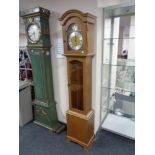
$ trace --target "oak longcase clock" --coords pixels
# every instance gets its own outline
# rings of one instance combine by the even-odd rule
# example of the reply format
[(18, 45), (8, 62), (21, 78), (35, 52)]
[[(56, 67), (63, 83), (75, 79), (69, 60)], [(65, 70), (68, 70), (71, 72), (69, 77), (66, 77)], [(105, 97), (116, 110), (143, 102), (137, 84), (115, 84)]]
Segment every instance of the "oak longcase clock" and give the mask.
[(78, 143), (87, 149), (92, 142), (94, 137), (94, 112), (91, 108), (92, 96), (92, 57), (94, 54), (94, 26), (96, 19), (96, 17), (88, 13), (84, 13), (78, 10), (69, 10), (64, 13), (61, 18), (58, 18), (61, 22), (63, 33), (64, 50), (64, 54), (67, 58), (68, 85), (69, 97), (69, 109), (67, 112), (67, 138), (69, 141), (73, 141)]
[(27, 38), (27, 48), (31, 59), (32, 65), (32, 70), (34, 83), (35, 93), (35, 100), (33, 101), (34, 109), (34, 122), (40, 125), (50, 129), (53, 130), (57, 125), (58, 121), (57, 117), (56, 106), (54, 98), (53, 85), (52, 75), (51, 60), (51, 55), (50, 51), (51, 45), (50, 40), (49, 25), (49, 21), (50, 11), (46, 9), (40, 7), (37, 7), (23, 11), (20, 12), (20, 16), (23, 17), (25, 25), (25, 29)]

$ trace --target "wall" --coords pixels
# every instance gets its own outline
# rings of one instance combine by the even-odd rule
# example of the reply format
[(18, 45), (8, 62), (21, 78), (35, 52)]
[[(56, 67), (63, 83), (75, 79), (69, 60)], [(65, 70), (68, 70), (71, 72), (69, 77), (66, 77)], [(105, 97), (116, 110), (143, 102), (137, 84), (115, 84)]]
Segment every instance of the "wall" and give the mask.
[(106, 8), (104, 7), (111, 7), (120, 6), (118, 7), (123, 6), (121, 7), (126, 6), (134, 5), (135, 1), (136, 0), (98, 0), (98, 5), (97, 3), (98, 7)]
[[(58, 0), (51, 0), (53, 1), (47, 0), (20, 0), (19, 2), (19, 6), (20, 10), (31, 8), (35, 6), (39, 6), (44, 7), (50, 10), (52, 13), (50, 17), (50, 28), (51, 42), (52, 46), (51, 50), (52, 56), (51, 54), (52, 63), (54, 86), (55, 98), (57, 105), (58, 119), (63, 122), (66, 122), (66, 112), (68, 108), (69, 103), (68, 99), (67, 78), (67, 71), (66, 58), (57, 59), (56, 56), (56, 42), (58, 38), (62, 38), (62, 33), (60, 23), (58, 19), (66, 10), (73, 9), (78, 9), (84, 12), (88, 12), (93, 14), (97, 16), (97, 25), (96, 23), (97, 30), (95, 34), (95, 47), (97, 47), (95, 50), (96, 54), (94, 58), (93, 57), (92, 86), (92, 104), (93, 108), (95, 111), (95, 132), (96, 132), (100, 124), (100, 98), (101, 76), (101, 66), (102, 38), (102, 9), (98, 9), (97, 6), (97, 0), (65, 0), (66, 1)], [(21, 41), (20, 39), (20, 43), (20, 44), (24, 44)]]
[(25, 47), (27, 44), (27, 42), (25, 32), (25, 28), (24, 23), (21, 17), (19, 19), (19, 43), (21, 47)]

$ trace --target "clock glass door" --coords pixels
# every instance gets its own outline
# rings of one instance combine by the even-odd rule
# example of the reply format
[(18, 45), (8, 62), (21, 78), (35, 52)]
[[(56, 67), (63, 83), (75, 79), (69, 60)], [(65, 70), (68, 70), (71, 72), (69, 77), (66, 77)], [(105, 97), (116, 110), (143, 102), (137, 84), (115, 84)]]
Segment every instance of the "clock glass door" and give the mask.
[(71, 108), (78, 110), (83, 110), (83, 62), (81, 62), (77, 60), (73, 60), (69, 61), (69, 69), (70, 73), (69, 82), (70, 80), (69, 85), (70, 101)]
[(68, 33), (67, 31), (68, 35), (67, 37), (68, 43), (68, 49), (73, 51), (77, 51), (81, 49), (82, 49), (83, 41), (82, 31), (80, 29), (78, 24), (73, 23), (72, 25), (71, 23), (68, 29)]

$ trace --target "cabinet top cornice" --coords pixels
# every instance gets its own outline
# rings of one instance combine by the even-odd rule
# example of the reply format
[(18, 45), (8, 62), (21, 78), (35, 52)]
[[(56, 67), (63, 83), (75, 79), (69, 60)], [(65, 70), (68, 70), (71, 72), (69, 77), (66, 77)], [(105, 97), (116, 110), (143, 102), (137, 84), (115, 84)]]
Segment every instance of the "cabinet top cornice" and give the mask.
[(20, 10), (20, 15), (21, 17), (33, 15), (40, 15), (49, 16), (50, 14), (50, 10), (40, 7), (36, 7), (28, 9), (21, 11)]

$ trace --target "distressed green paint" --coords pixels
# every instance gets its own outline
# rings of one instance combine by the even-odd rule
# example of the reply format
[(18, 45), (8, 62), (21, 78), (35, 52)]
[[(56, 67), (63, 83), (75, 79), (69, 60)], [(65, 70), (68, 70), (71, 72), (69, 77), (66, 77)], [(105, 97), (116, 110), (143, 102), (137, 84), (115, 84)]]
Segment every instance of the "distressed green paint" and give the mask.
[(52, 72), (51, 61), (50, 47), (51, 47), (50, 41), (49, 28), (49, 17), (50, 13), (49, 10), (44, 9), (40, 7), (39, 8), (39, 12), (37, 12), (32, 9), (21, 12), (21, 17), (23, 17), (25, 25), (25, 30), (27, 31), (28, 26), (32, 23), (36, 23), (40, 26), (41, 30), (41, 36), (40, 40), (36, 43), (32, 43), (28, 40), (27, 39), (28, 46), (27, 44), (28, 50), (32, 64), (32, 70), (35, 89), (35, 100), (33, 101), (34, 109), (34, 121), (35, 121), (41, 124), (50, 128), (53, 128), (58, 122), (57, 114), (56, 109), (56, 104), (54, 99), (53, 84)]
[(32, 63), (32, 67), (33, 77), (35, 88), (35, 95), (38, 100), (42, 100), (45, 99), (45, 95), (43, 94), (45, 94), (44, 85), (43, 75), (41, 70), (43, 70), (41, 57), (42, 53), (40, 51), (37, 51), (33, 52), (29, 52), (30, 54), (31, 59)]
[[(39, 106), (35, 104), (34, 107), (35, 114), (34, 117), (35, 121), (36, 121), (42, 124), (43, 125), (48, 126), (48, 127), (52, 128), (56, 125), (54, 124), (57, 124), (57, 114), (55, 108), (56, 110), (55, 104), (51, 105), (53, 106), (47, 107)], [(50, 114), (52, 113), (53, 115)]]

